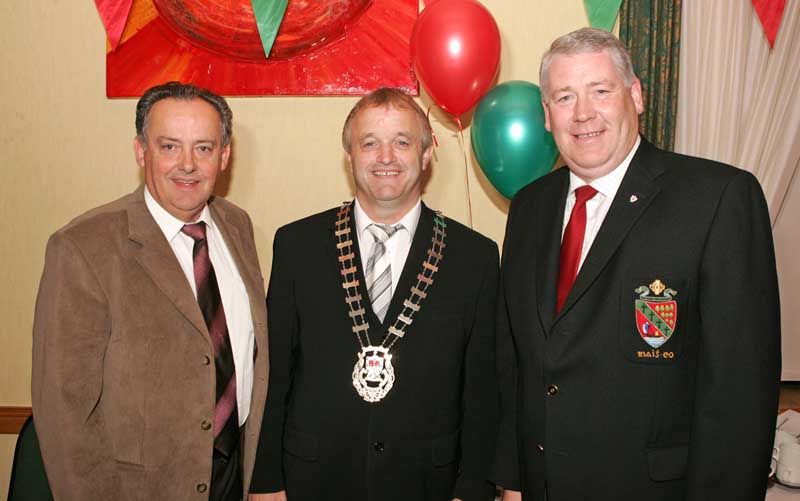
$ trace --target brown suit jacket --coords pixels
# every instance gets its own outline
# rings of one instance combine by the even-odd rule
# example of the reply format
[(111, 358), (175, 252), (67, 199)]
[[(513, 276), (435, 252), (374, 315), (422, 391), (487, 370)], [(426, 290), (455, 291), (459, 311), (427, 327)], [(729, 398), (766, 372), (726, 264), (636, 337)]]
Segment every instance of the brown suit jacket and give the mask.
[[(32, 403), (44, 462), (55, 500), (205, 499), (210, 486), (213, 434), (206, 424), (213, 421), (215, 400), (215, 374), (212, 344), (198, 304), (170, 246), (147, 209), (142, 189), (79, 217), (50, 237), (37, 301), (33, 337)], [(243, 438), (244, 493), (248, 491), (266, 395), (268, 367), (265, 296), (250, 220), (244, 211), (217, 197), (208, 205), (240, 272), (249, 296), (257, 346), (251, 407)]]

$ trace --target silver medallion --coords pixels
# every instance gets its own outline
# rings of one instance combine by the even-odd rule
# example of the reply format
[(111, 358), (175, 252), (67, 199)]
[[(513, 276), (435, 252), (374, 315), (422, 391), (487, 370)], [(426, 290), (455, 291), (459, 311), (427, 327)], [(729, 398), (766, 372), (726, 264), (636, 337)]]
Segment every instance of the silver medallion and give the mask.
[(394, 370), (391, 362), (392, 356), (387, 348), (380, 346), (365, 346), (360, 352), (352, 374), (353, 385), (360, 396), (367, 402), (373, 403), (382, 400), (392, 388), (395, 380)]

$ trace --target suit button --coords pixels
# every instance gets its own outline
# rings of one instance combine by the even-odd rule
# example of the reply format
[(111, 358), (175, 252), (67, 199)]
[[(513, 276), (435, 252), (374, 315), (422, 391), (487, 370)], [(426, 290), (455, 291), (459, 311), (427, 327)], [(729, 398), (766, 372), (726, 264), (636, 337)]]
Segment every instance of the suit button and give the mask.
[(385, 446), (383, 442), (375, 442), (373, 445), (375, 451), (379, 453), (380, 453), (384, 452), (385, 448)]
[(554, 385), (549, 385), (546, 390), (546, 394), (549, 396), (553, 396), (557, 395), (559, 391), (558, 386)]
[(204, 430), (208, 430), (211, 429), (212, 425), (210, 421), (206, 420), (203, 420), (201, 424), (201, 428)]
[(210, 365), (211, 361), (210, 357), (206, 355), (205, 355), (203, 359), (203, 364), (206, 365)]
[(207, 490), (207, 485), (204, 483), (198, 483), (196, 487), (197, 492), (201, 493), (205, 493)]

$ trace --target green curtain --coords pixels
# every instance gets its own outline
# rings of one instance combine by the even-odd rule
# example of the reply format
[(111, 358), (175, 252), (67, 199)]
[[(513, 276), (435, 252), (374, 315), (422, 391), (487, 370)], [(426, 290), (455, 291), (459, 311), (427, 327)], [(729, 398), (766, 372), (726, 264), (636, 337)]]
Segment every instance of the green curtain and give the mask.
[(678, 90), (680, 40), (681, 0), (623, 0), (620, 10), (620, 39), (629, 48), (636, 74), (641, 79), (645, 111), (640, 117), (640, 132), (659, 148), (672, 150), (674, 145)]

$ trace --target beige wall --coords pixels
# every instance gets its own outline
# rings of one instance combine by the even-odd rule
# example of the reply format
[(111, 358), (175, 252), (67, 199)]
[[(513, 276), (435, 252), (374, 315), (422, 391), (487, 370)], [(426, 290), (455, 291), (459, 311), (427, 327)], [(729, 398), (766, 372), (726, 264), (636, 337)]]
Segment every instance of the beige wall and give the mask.
[[(132, 152), (134, 101), (105, 99), (105, 34), (92, 0), (30, 0), (0, 2), (0, 39), (2, 67), (0, 74), (0, 234), (0, 279), (5, 294), (0, 304), (0, 316), (6, 326), (0, 333), (0, 405), (29, 405), (30, 361), (32, 314), (47, 236), (81, 212), (133, 190), (141, 180)], [(270, 268), (272, 235), (279, 225), (332, 206), (351, 196), (339, 140), (341, 125), (355, 98), (255, 98), (230, 100), (234, 113), (234, 162), (227, 197), (248, 210), (253, 218), (262, 267), (267, 274)], [(495, 17), (501, 31), (503, 48), (500, 82), (517, 78), (536, 82), (539, 57), (553, 37), (587, 24), (582, 0), (482, 0)], [(467, 222), (464, 174), (464, 149), (452, 124), (443, 124), (444, 116), (433, 114), (440, 144), (424, 200), (459, 221)], [(494, 191), (470, 159), (468, 169), (475, 229), (501, 241), (508, 203)], [(13, 446), (12, 438), (4, 435), (0, 439), (0, 498), (5, 498)]]

